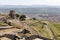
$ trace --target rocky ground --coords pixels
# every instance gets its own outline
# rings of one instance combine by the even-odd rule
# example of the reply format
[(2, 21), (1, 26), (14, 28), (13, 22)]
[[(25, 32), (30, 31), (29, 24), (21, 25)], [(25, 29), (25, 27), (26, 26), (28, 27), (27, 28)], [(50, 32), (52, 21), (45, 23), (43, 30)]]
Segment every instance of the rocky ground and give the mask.
[(4, 26), (6, 27), (2, 26), (4, 27), (0, 26), (0, 40), (50, 40), (52, 39), (45, 38), (38, 35), (38, 33), (31, 28), (25, 23), (21, 23), (19, 20), (15, 19), (13, 20), (9, 20), (9, 22), (14, 23), (22, 27), (22, 28), (19, 29), (13, 26), (14, 25), (10, 26)]
[[(0, 40), (53, 40), (42, 36), (39, 34), (26, 23), (19, 21), (21, 20), (15, 19), (7, 19), (7, 23), (3, 23), (5, 24), (3, 25), (2, 26), (3, 22), (1, 25), (0, 23), (1, 27), (0, 25)], [(4, 21), (5, 20), (1, 21), (4, 22)], [(47, 30), (49, 30), (48, 28)]]

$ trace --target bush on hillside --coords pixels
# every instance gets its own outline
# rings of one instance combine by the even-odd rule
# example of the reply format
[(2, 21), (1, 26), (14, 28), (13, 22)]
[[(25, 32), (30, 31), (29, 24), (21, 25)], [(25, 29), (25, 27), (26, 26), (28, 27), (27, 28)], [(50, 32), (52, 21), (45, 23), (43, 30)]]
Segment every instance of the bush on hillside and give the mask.
[(19, 19), (22, 21), (26, 19), (26, 16), (25, 15), (21, 15)]

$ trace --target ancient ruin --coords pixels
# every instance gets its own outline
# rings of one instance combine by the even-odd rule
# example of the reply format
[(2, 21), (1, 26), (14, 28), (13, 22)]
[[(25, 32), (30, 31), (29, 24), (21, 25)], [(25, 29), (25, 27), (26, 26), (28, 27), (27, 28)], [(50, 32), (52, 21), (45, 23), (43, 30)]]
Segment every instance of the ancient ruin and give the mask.
[(15, 19), (15, 10), (10, 10), (9, 16), (13, 19)]

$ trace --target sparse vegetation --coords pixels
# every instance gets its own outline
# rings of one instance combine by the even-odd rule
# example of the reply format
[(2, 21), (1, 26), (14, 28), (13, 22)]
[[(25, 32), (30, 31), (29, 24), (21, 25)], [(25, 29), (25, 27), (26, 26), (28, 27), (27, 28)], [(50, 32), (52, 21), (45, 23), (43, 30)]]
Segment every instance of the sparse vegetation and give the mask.
[(33, 20), (36, 20), (35, 16), (34, 18), (33, 16)]
[(17, 18), (21, 16), (19, 14), (15, 14)]
[[(50, 25), (52, 30), (53, 30), (54, 33), (57, 38), (60, 36), (57, 35), (60, 35), (60, 22), (57, 23), (53, 22), (50, 21)], [(60, 40), (60, 37), (59, 39), (59, 40)], [(58, 40), (58, 39), (57, 39), (57, 40)]]
[[(50, 22), (50, 21), (41, 21), (41, 22), (45, 22), (45, 23), (41, 23), (38, 21), (37, 20), (27, 20), (23, 22), (27, 23), (32, 28), (39, 34), (43, 36), (48, 38), (51, 38), (52, 36), (49, 30), (48, 30), (45, 27), (42, 29), (42, 26), (44, 24), (44, 25), (47, 25), (48, 24), (51, 28), (56, 36), (56, 37), (58, 37), (58, 35), (60, 35), (60, 31), (59, 30), (60, 30), (59, 25), (60, 25), (60, 23), (54, 23), (54, 22)], [(46, 23), (48, 23), (46, 24)]]
[(14, 25), (14, 27), (19, 29), (22, 28), (21, 26), (14, 23), (11, 23), (13, 27)]
[[(26, 15), (19, 15), (19, 14), (14, 14), (14, 12), (13, 11), (10, 11), (10, 13), (9, 15), (12, 19), (6, 19), (1, 22), (0, 22), (0, 26), (13, 26), (14, 28), (16, 28), (16, 29), (22, 29), (23, 28), (23, 29), (29, 29), (29, 31), (27, 30), (27, 32), (30, 32), (31, 29), (37, 32), (36, 33), (41, 36), (46, 37), (46, 38), (50, 38), (51, 39), (51, 38), (54, 39), (54, 38), (58, 40), (60, 40), (59, 38), (60, 37), (60, 22), (58, 22), (56, 23), (56, 22), (48, 21), (48, 20), (38, 20), (35, 18), (34, 17), (32, 18), (33, 20), (28, 19), (28, 20), (25, 20), (26, 19)], [(26, 31), (26, 30), (25, 30), (22, 32), (23, 34), (27, 34), (24, 31)], [(15, 16), (20, 19), (19, 19), (14, 18)], [(7, 23), (7, 20), (10, 21)], [(33, 32), (32, 34), (34, 34)], [(13, 14), (12, 14), (13, 13)], [(6, 23), (7, 23), (7, 24)], [(30, 28), (30, 29), (29, 28)]]
[(25, 20), (26, 16), (25, 15), (21, 15), (19, 19), (22, 21)]
[(0, 26), (7, 26), (9, 25), (3, 22), (0, 22)]

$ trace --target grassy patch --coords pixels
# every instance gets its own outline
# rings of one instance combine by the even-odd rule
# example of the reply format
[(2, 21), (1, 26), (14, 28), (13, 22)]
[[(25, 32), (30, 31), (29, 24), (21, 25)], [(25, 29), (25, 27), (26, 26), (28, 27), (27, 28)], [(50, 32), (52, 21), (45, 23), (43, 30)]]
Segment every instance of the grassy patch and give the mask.
[(42, 24), (38, 23), (34, 26), (31, 26), (37, 33), (45, 37), (50, 38), (51, 38), (50, 34), (51, 35), (46, 29), (47, 28), (43, 28), (42, 30)]
[(42, 30), (42, 23), (39, 22), (41, 21), (35, 20), (29, 20), (24, 22), (28, 23), (28, 24), (32, 29), (33, 27), (33, 31), (34, 30), (39, 34), (45, 37), (50, 38), (51, 38), (51, 34), (49, 33), (50, 32), (45, 29), (47, 28), (43, 28)]
[(8, 26), (8, 24), (1, 22), (0, 21), (0, 26)]
[(56, 35), (56, 36), (59, 35), (60, 35), (60, 23), (50, 22), (50, 25), (52, 29)]
[[(27, 23), (31, 28), (32, 28), (39, 34), (45, 36), (43, 37), (51, 38), (52, 36), (50, 32), (48, 32), (50, 31), (45, 28), (42, 29), (42, 23), (41, 23), (37, 20), (27, 20), (23, 22)], [(53, 31), (56, 37), (58, 37), (59, 34), (60, 36), (60, 23), (56, 23), (51, 21), (40, 21), (48, 24), (49, 27), (50, 25), (50, 27)], [(39, 23), (36, 23), (37, 22)]]
[(21, 26), (14, 23), (11, 23), (13, 27), (14, 26), (16, 28), (20, 29), (21, 27)]

